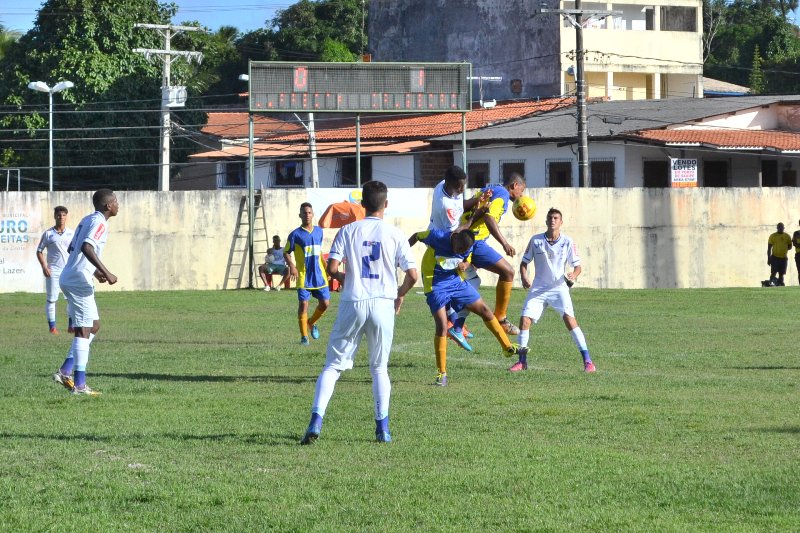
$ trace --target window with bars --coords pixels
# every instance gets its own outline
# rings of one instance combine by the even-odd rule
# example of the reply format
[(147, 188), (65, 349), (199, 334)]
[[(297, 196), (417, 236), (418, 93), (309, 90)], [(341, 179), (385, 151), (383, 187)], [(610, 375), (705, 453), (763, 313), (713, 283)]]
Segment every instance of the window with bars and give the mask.
[(501, 160), (499, 163), (501, 183), (505, 184), (512, 173), (516, 172), (525, 177), (525, 160)]
[(224, 167), (219, 184), (221, 188), (234, 188), (245, 187), (247, 182), (246, 170), (246, 166), (245, 162), (229, 162), (224, 162)]
[[(338, 187), (351, 187), (357, 185), (356, 164), (356, 157), (339, 158), (337, 173), (338, 174), (335, 185)], [(371, 157), (361, 157), (360, 173), (361, 185), (372, 180), (372, 161)]]
[(280, 187), (304, 187), (304, 177), (303, 160), (283, 160), (281, 161), (276, 161), (274, 167), (274, 185)]
[(572, 160), (546, 160), (546, 175), (547, 177), (546, 186), (551, 187), (573, 187), (572, 166)]
[(643, 187), (648, 188), (666, 188), (670, 187), (670, 165), (668, 160), (645, 160), (643, 163)]
[(591, 187), (615, 187), (615, 163), (614, 159), (596, 159), (594, 160), (590, 160), (590, 181)]
[(467, 188), (481, 188), (490, 182), (490, 161), (468, 161), (467, 166), (467, 175), (468, 177)]

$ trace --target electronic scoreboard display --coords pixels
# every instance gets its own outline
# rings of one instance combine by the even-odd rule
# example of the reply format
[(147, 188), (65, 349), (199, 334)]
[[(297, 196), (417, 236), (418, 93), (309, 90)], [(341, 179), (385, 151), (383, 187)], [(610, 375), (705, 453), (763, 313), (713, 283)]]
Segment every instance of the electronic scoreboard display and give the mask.
[(347, 112), (351, 113), (400, 112), (418, 113), (423, 112), (465, 112), (471, 110), (471, 63), (335, 63), (267, 62), (251, 61), (249, 67), (249, 111), (254, 112)]

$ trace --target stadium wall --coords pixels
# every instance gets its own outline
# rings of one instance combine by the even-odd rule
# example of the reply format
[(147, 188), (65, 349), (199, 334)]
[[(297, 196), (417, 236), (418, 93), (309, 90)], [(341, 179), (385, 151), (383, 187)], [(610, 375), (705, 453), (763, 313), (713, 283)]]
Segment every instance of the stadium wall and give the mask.
[[(564, 211), (564, 232), (575, 238), (585, 269), (578, 286), (596, 288), (686, 288), (756, 286), (770, 274), (766, 262), (766, 241), (778, 222), (783, 222), (791, 235), (800, 216), (800, 188), (596, 189), (544, 188), (527, 190), (540, 207), (532, 223), (519, 222), (507, 214), (500, 227), (518, 254), (511, 261), (516, 270), (530, 235), (543, 230), (546, 210), (553, 205)], [(121, 204), (119, 215), (110, 221), (110, 235), (103, 259), (120, 280), (113, 288), (98, 284), (98, 290), (211, 290), (223, 288), (231, 250), (242, 248), (241, 239), (235, 239), (242, 190), (169, 192), (139, 191), (117, 193)], [(42, 232), (53, 224), (53, 207), (64, 204), (70, 210), (69, 226), (73, 228), (91, 209), (91, 192), (1, 192), (0, 197), (0, 292), (44, 292), (44, 281), (34, 253)], [(301, 202), (310, 200), (318, 217), (330, 203), (350, 199), (353, 189), (265, 189), (267, 235), (279, 234), (284, 242), (287, 234), (299, 224), (298, 209)], [(387, 219), (408, 234), (427, 228), (432, 189), (390, 189)], [(324, 250), (329, 247), (336, 230), (325, 230)], [(787, 279), (794, 284), (798, 278), (791, 260)], [(255, 246), (260, 263), (268, 243)], [(483, 272), (484, 284), (494, 284), (496, 277)], [(424, 248), (418, 244), (414, 252), (420, 259)]]

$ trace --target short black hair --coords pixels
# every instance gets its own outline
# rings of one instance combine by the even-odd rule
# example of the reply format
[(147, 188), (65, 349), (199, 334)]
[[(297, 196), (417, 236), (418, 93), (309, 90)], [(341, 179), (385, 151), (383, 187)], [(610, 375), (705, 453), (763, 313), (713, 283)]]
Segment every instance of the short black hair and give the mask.
[(272, 239), (274, 240), (276, 239), (280, 240), (280, 236), (278, 235), (273, 235)]
[(467, 250), (473, 245), (475, 241), (475, 237), (471, 230), (466, 229), (461, 231), (452, 233), (451, 238), (451, 244), (454, 250), (454, 252), (456, 248)]
[(386, 202), (388, 191), (387, 186), (382, 182), (373, 180), (365, 183), (362, 189), (362, 198), (361, 203), (367, 213), (374, 213), (383, 208)]
[(464, 180), (468, 179), (463, 169), (456, 165), (452, 165), (446, 170), (444, 175), (444, 179), (446, 183), (454, 183), (458, 181)]
[(311, 203), (307, 202), (303, 202), (300, 206), (300, 210), (302, 213), (302, 210), (306, 207), (308, 207), (312, 209), (313, 211), (313, 207)]
[(56, 215), (61, 212), (69, 214), (68, 213), (68, 209), (64, 206), (59, 205), (54, 208), (54, 215)]
[(547, 214), (547, 218), (548, 217), (552, 214), (556, 213), (560, 215), (563, 220), (563, 215), (561, 211), (558, 209), (554, 207), (552, 207), (548, 210)]
[(96, 191), (93, 196), (93, 204), (94, 208), (98, 211), (103, 211), (114, 195), (114, 192), (110, 189), (104, 188)]
[(520, 183), (526, 186), (526, 181), (524, 177), (520, 173), (515, 171), (516, 172), (512, 172), (504, 179), (503, 184), (506, 187), (512, 186), (516, 183)]

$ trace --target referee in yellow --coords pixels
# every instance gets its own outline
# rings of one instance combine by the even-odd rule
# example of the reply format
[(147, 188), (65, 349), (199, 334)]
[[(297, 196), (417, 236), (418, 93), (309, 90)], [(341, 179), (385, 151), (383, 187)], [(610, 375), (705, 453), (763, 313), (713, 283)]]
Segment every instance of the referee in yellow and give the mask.
[(770, 280), (777, 286), (784, 286), (784, 276), (787, 270), (788, 256), (788, 252), (792, 247), (792, 240), (787, 233), (784, 232), (784, 225), (782, 222), (777, 224), (777, 231), (769, 236), (767, 252), (768, 257), (767, 262), (771, 269)]

